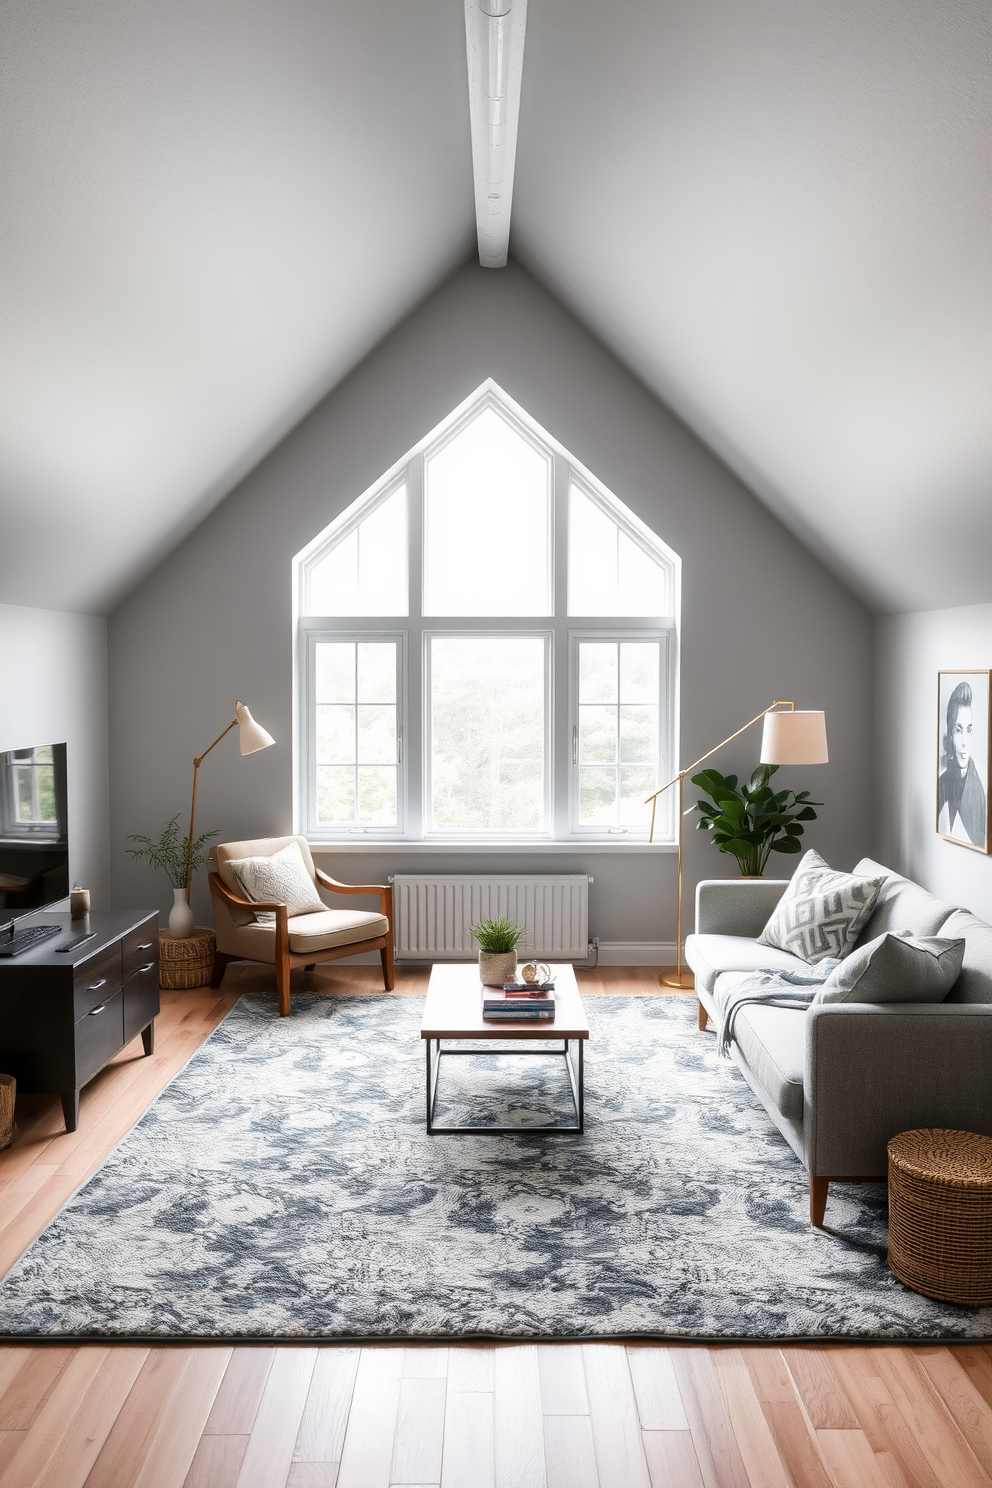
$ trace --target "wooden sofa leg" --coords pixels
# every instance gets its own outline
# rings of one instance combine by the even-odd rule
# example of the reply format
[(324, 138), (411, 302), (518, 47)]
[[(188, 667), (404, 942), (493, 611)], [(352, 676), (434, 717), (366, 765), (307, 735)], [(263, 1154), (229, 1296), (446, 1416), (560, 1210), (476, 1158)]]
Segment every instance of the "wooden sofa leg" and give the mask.
[(216, 950), (215, 954), (210, 984), (212, 990), (220, 987), (228, 964), (237, 958)]
[(390, 991), (394, 989), (394, 958), (393, 947), (391, 938), (387, 938), (387, 944), (380, 952), (385, 990)]
[(701, 1001), (698, 1001), (697, 1008), (697, 1017), (698, 1029), (702, 1031), (707, 1028), (709, 1020), (707, 1012)]
[(826, 1203), (828, 1195), (829, 1179), (824, 1177), (815, 1177), (810, 1173), (809, 1183), (810, 1222), (813, 1227), (823, 1227)]

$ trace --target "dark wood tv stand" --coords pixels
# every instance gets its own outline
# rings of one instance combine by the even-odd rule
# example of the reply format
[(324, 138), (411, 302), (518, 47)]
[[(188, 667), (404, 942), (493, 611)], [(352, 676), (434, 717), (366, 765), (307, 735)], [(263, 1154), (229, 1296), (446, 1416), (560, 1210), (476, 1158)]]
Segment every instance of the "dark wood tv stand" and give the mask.
[[(18, 930), (32, 924), (61, 924), (64, 933), (15, 957), (0, 960), (0, 1071), (15, 1076), (20, 1091), (59, 1093), (68, 1132), (78, 1127), (80, 1089), (140, 1032), (146, 1057), (154, 1052), (154, 1020), (159, 1011), (159, 932), (157, 912), (93, 912), (84, 920), (71, 920), (68, 913), (39, 912), (18, 922)], [(67, 940), (90, 930), (95, 937), (64, 954), (55, 949)]]

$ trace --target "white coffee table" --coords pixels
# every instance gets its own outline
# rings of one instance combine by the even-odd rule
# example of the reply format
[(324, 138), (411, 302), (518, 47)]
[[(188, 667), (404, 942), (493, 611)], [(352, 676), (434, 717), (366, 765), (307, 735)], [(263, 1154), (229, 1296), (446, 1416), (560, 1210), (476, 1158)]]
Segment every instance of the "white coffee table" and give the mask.
[[(482, 1016), (482, 997), (477, 964), (442, 964), (433, 965), (419, 1034), (426, 1048), (426, 1124), (428, 1134), (578, 1134), (584, 1131), (584, 1043), (589, 1037), (589, 1027), (572, 967), (566, 964), (551, 967), (556, 983), (556, 1016), (553, 1022), (535, 1020), (485, 1021)], [(442, 1058), (473, 1055), (550, 1057), (564, 1060), (574, 1104), (574, 1122), (541, 1126), (519, 1125), (438, 1125), (434, 1120), (434, 1107)], [(560, 1049), (526, 1047), (538, 1041), (561, 1043)], [(482, 1042), (497, 1044), (495, 1048), (472, 1047)], [(446, 1042), (458, 1047), (443, 1047)]]

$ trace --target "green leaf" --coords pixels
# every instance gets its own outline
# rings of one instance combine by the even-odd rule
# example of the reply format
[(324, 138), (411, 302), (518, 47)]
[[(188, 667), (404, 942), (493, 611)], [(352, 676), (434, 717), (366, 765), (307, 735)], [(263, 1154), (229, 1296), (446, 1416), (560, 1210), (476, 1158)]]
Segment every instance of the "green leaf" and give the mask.
[(796, 837), (786, 837), (772, 842), (771, 847), (772, 851), (789, 854), (794, 854), (799, 853), (802, 849), (802, 845)]

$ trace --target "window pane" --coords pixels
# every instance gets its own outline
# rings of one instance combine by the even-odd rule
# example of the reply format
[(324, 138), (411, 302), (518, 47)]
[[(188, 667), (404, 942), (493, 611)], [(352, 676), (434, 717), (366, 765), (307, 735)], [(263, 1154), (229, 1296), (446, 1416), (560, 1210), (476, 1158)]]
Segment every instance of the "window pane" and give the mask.
[(660, 669), (660, 646), (658, 642), (620, 643), (620, 702), (627, 704), (641, 703), (658, 705), (659, 697)]
[(581, 764), (600, 763), (615, 764), (617, 757), (617, 707), (585, 706), (579, 709), (579, 760)]
[(579, 699), (581, 703), (616, 703), (618, 699), (618, 651), (616, 643), (582, 642), (579, 647)]
[(402, 485), (311, 567), (308, 576), (306, 614), (322, 616), (368, 615), (399, 616), (408, 614), (407, 489)]
[(431, 707), (432, 825), (434, 829), (543, 831), (545, 826), (545, 640), (533, 637), (473, 638), (440, 637), (431, 641)]
[(359, 819), (365, 823), (377, 825), (389, 825), (396, 821), (396, 768), (372, 768), (364, 767), (357, 770), (359, 795)]
[(355, 678), (356, 648), (354, 643), (318, 643), (315, 648), (316, 700), (317, 704), (349, 704), (355, 702)]
[(363, 703), (394, 704), (396, 700), (396, 657), (394, 644), (385, 645), (380, 643), (359, 643), (357, 649), (357, 684), (358, 702)]
[(317, 819), (320, 824), (357, 827), (397, 824), (397, 727), (396, 690), (397, 642), (320, 642), (316, 644), (316, 737)]
[(617, 782), (615, 769), (586, 768), (579, 770), (579, 792), (580, 800), (579, 817), (581, 825), (615, 825), (617, 817), (616, 804)]
[(350, 764), (355, 762), (355, 708), (346, 706), (317, 706), (317, 759), (320, 764)]
[(660, 783), (656, 780), (654, 767), (621, 767), (619, 774), (620, 781), (619, 824), (626, 826), (648, 826), (650, 819), (650, 805), (645, 805), (645, 798)]
[(569, 536), (568, 611), (570, 615), (609, 616), (663, 616), (671, 613), (672, 605), (668, 571), (665, 564), (640, 546), (595, 502), (574, 483), (569, 492)]
[(624, 763), (653, 765), (657, 758), (657, 709), (649, 707), (620, 707), (620, 760)]
[(41, 821), (52, 822), (56, 821), (55, 798), (54, 769), (50, 766), (42, 766), (37, 769), (35, 782), (36, 794), (37, 819)]
[(365, 705), (358, 708), (358, 742), (357, 759), (360, 764), (396, 763), (396, 711), (394, 707)]
[(320, 823), (332, 824), (351, 823), (355, 818), (355, 773), (353, 767), (337, 768), (317, 766), (318, 819)]
[(547, 615), (552, 613), (550, 542), (551, 458), (537, 450), (491, 408), (486, 409), (425, 463), (425, 559), (424, 614), (471, 616)]

